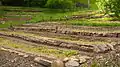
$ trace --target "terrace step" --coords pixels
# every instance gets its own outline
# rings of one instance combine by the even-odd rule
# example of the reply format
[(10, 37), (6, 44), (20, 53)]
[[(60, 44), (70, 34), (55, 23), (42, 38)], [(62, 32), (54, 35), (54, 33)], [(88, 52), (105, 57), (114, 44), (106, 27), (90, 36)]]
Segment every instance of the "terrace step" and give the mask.
[(104, 45), (89, 45), (81, 44), (74, 42), (69, 42), (62, 40), (60, 40), (52, 38), (41, 37), (37, 37), (37, 38), (33, 36), (27, 36), (19, 34), (14, 33), (16, 32), (9, 34), (4, 32), (0, 32), (0, 35), (3, 36), (12, 37), (25, 40), (31, 42), (42, 44), (45, 44), (49, 46), (54, 46), (64, 48), (77, 50), (91, 52), (103, 52), (107, 51), (112, 50), (114, 49), (112, 45), (108, 44)]
[[(34, 60), (34, 56), (30, 56), (30, 54), (28, 57), (24, 57), (19, 55), (16, 53), (15, 52), (17, 52), (16, 50), (14, 53), (14, 49), (13, 51), (12, 49), (13, 52), (9, 52), (10, 49), (6, 49), (2, 47), (0, 49), (0, 67), (12, 67), (10, 66), (15, 67), (17, 66), (21, 67), (25, 66), (26, 67), (34, 66), (35, 67), (47, 67), (45, 66), (41, 65), (43, 64), (39, 64), (35, 62), (34, 62), (33, 58)], [(48, 67), (50, 66), (46, 66)]]
[(101, 37), (111, 37), (120, 38), (120, 27), (112, 27), (114, 28), (108, 27), (102, 27), (104, 28), (100, 27), (92, 27), (78, 26), (64, 25), (57, 24), (55, 25), (49, 24), (51, 25), (47, 24), (49, 25), (43, 24), (32, 24), (34, 25), (30, 24), (24, 24), (26, 25), (22, 25), (17, 27), (12, 28), (15, 30), (23, 30), (30, 31), (45, 32), (50, 32), (64, 34), (70, 35), (85, 36)]

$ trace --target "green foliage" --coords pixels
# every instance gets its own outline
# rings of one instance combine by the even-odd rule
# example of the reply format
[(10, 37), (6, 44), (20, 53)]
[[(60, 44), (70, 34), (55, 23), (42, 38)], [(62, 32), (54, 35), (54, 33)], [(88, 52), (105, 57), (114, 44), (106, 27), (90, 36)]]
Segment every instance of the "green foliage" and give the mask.
[(46, 5), (47, 0), (1, 0), (3, 3), (3, 5), (7, 5), (18, 6), (25, 6), (23, 5), (28, 6), (35, 6), (44, 7), (45, 3)]
[(97, 2), (96, 3), (99, 9), (106, 14), (111, 14), (112, 12), (115, 16), (119, 16), (120, 12), (120, 3), (119, 5), (120, 1), (120, 0), (97, 0)]
[(33, 6), (44, 7), (47, 1), (48, 0), (24, 0), (26, 6)]
[(71, 8), (75, 5), (74, 4), (72, 0), (48, 0), (46, 6), (46, 7), (51, 8), (60, 9)]
[(24, 0), (1, 0), (3, 5), (8, 5), (15, 6), (19, 6), (24, 4)]
[(4, 16), (6, 13), (4, 10), (4, 8), (0, 8), (0, 18)]
[(32, 0), (31, 3), (31, 5), (36, 6), (44, 7), (47, 1), (48, 0)]

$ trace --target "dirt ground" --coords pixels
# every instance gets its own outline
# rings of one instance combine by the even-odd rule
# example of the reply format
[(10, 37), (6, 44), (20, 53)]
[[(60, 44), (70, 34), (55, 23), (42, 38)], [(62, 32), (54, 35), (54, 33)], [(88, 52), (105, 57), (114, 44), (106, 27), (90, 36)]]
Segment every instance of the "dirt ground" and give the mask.
[(40, 64), (33, 61), (34, 59), (34, 57), (29, 57), (31, 56), (27, 57), (19, 56), (19, 55), (15, 53), (11, 53), (7, 51), (1, 50), (0, 51), (0, 67), (46, 67), (44, 66), (43, 66)]
[[(12, 28), (3, 30), (0, 30), (0, 36), (11, 40), (17, 42), (23, 42), (27, 44), (28, 45), (33, 45), (37, 47), (40, 46), (46, 46), (50, 48), (57, 49), (61, 49), (66, 50), (70, 49), (71, 50), (75, 50), (79, 51), (79, 55), (92, 57), (92, 59), (91, 59), (87, 62), (85, 64), (92, 65), (92, 62), (93, 64), (95, 60), (96, 61), (102, 65), (105, 61), (109, 61), (111, 59), (106, 59), (107, 57), (111, 58), (114, 60), (114, 58), (119, 58), (119, 56), (118, 56), (120, 53), (119, 54), (120, 38), (120, 27), (113, 27), (115, 28), (107, 27), (94, 27), (76, 26), (66, 25), (62, 24), (50, 23), (39, 23), (35, 24), (26, 24), (18, 26), (16, 26)], [(44, 67), (39, 64), (38, 64), (33, 61), (33, 57), (29, 57), (25, 58), (17, 55), (18, 54), (11, 53), (4, 51), (0, 51), (1, 63), (0, 65), (3, 67), (10, 67), (8, 66), (17, 67)], [(113, 61), (110, 63), (118, 63), (115, 61)], [(105, 60), (103, 60), (104, 58), (105, 58)], [(1, 61), (4, 60), (4, 62)], [(116, 65), (119, 66), (119, 65), (120, 64)], [(99, 61), (102, 60), (104, 61)], [(84, 63), (83, 65), (84, 67)], [(113, 31), (110, 31), (111, 30)]]

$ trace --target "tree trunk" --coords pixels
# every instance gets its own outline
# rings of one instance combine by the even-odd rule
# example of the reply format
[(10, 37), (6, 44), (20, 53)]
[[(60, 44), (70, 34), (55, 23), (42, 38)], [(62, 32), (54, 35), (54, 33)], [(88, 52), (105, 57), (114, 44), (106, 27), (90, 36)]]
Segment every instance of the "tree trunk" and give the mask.
[(2, 3), (0, 0), (0, 5), (1, 7)]
[(88, 8), (90, 8), (90, 0), (88, 0)]

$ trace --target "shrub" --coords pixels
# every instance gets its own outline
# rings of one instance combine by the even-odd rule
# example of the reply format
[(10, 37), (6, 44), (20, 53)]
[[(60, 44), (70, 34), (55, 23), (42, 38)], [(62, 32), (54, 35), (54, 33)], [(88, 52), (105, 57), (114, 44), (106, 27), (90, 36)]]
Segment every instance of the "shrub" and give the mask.
[(2, 1), (2, 4), (5, 5), (18, 6), (20, 6), (24, 4), (24, 0), (1, 0), (0, 1)]
[(46, 4), (46, 7), (50, 8), (61, 9), (68, 9), (73, 7), (74, 5), (73, 1), (71, 0), (48, 0)]
[(44, 7), (47, 1), (48, 0), (25, 0), (25, 5), (28, 6), (33, 6)]
[(0, 18), (4, 16), (6, 13), (4, 10), (5, 9), (0, 9)]
[(112, 12), (115, 16), (119, 16), (120, 12), (120, 4), (119, 6), (120, 0), (96, 0), (97, 2), (96, 3), (99, 9), (106, 14), (109, 14), (109, 16)]
[(47, 0), (0, 0), (1, 1), (2, 1), (3, 5), (18, 6), (24, 6), (22, 5), (27, 6), (35, 6), (44, 7), (47, 1)]

